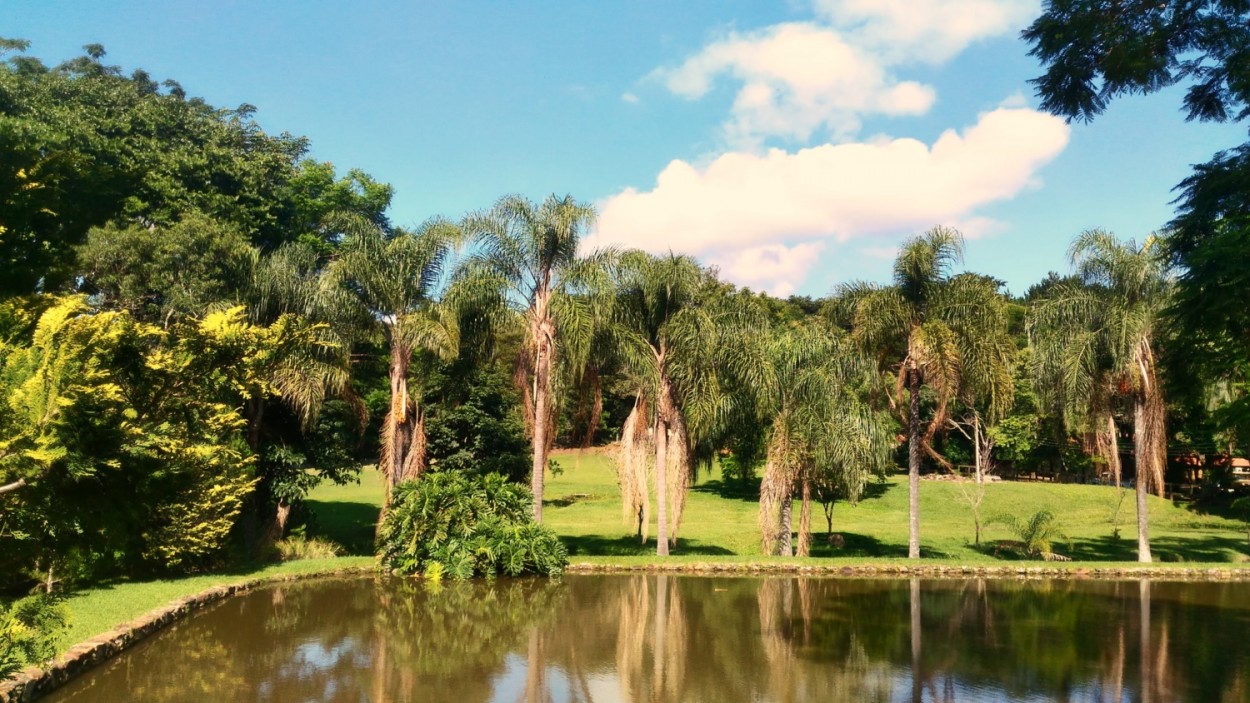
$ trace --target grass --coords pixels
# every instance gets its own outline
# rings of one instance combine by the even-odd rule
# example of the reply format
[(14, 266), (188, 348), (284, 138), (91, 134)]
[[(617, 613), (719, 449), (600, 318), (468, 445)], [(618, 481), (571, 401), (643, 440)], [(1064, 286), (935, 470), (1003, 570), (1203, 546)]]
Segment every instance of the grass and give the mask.
[[(655, 527), (648, 545), (639, 544), (622, 517), (612, 461), (601, 452), (561, 452), (556, 456), (563, 472), (548, 479), (543, 521), (564, 538), (576, 561), (642, 563), (653, 559)], [(1080, 562), (1136, 562), (1136, 512), (1133, 492), (1127, 492), (1119, 512), (1120, 537), (1114, 537), (1112, 519), (1121, 495), (1115, 487), (1068, 484), (1003, 482), (987, 484), (981, 511), (983, 520), (1003, 512), (1026, 519), (1040, 509), (1053, 511), (1072, 542), (1056, 544), (1056, 551)], [(757, 493), (750, 488), (725, 482), (716, 469), (701, 474), (690, 493), (674, 557), (689, 561), (754, 561), (762, 559), (759, 542)], [(825, 539), (826, 523), (822, 507), (814, 506), (812, 521), (814, 536), (813, 557), (818, 560), (884, 561), (905, 560), (907, 540), (907, 489), (905, 476), (897, 476), (869, 487), (868, 495), (855, 506), (840, 502), (834, 507), (833, 532), (841, 536), (843, 547), (836, 548)], [(1227, 565), (1250, 561), (1244, 524), (1197, 511), (1153, 496), (1149, 500), (1152, 548), (1156, 561)], [(947, 481), (921, 481), (922, 553), (927, 557), (949, 562), (975, 564), (1004, 563), (988, 546), (978, 549), (973, 545), (974, 527), (970, 511), (958, 485)], [(983, 527), (983, 542), (1013, 538), (1004, 526)]]
[[(238, 571), (168, 580), (106, 584), (68, 596), (71, 625), (63, 640), (65, 646), (95, 636), (161, 605), (211, 587), (259, 577), (318, 572), (372, 564), (372, 541), (384, 488), (378, 472), (365, 469), (358, 484), (318, 486), (308, 498), (313, 520), (308, 534), (340, 544), (348, 556), (264, 565)], [(562, 471), (548, 477), (543, 520), (568, 544), (573, 560), (627, 565), (656, 563), (653, 524), (649, 544), (640, 544), (622, 517), (612, 460), (600, 450), (558, 452), (555, 458)], [(1135, 504), (1131, 491), (1120, 506), (1120, 538), (1111, 536), (1119, 493), (1114, 487), (1061, 484), (1001, 482), (987, 485), (981, 511), (984, 518), (1005, 512), (1025, 519), (1041, 508), (1053, 511), (1073, 543), (1056, 545), (1056, 551), (1077, 561), (1050, 566), (1105, 566), (1135, 562)], [(760, 555), (756, 491), (724, 481), (716, 469), (701, 474), (693, 486), (679, 533), (679, 543), (668, 562), (794, 562)], [(825, 517), (819, 505), (813, 510), (814, 554), (811, 563), (906, 563), (907, 495), (905, 477), (898, 476), (873, 486), (857, 506), (839, 503), (834, 512), (834, 532), (842, 537), (843, 547), (834, 547), (825, 538)], [(1197, 512), (1153, 496), (1150, 500), (1151, 538), (1156, 561), (1181, 565), (1225, 566), (1250, 561), (1243, 523)], [(972, 517), (957, 484), (924, 480), (921, 492), (923, 555), (945, 564), (1005, 564), (988, 549), (974, 547)], [(983, 532), (986, 540), (1012, 538), (1003, 526), (991, 526)]]
[(61, 640), (62, 652), (77, 643), (108, 631), (116, 626), (130, 621), (149, 611), (178, 599), (197, 593), (213, 586), (226, 585), (260, 577), (313, 573), (352, 567), (367, 566), (373, 564), (373, 558), (357, 556), (286, 562), (253, 569), (164, 580), (137, 582), (122, 582), (100, 585), (70, 594), (65, 602), (70, 614), (70, 625)]

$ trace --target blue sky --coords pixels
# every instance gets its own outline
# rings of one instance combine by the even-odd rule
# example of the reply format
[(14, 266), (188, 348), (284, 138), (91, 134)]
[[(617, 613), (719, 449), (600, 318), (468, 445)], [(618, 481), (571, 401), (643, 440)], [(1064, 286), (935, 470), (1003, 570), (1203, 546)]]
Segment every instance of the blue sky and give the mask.
[(179, 81), (190, 93), (222, 106), (252, 103), (265, 129), (309, 136), (315, 158), (361, 169), (397, 187), (391, 215), (398, 224), (415, 224), (434, 214), (456, 217), (513, 191), (536, 199), (553, 192), (599, 204), (601, 217), (592, 242), (687, 252), (720, 267), (725, 278), (757, 289), (824, 296), (843, 280), (888, 278), (891, 253), (904, 237), (940, 223), (968, 233), (967, 268), (1003, 278), (1018, 293), (1052, 270), (1066, 271), (1066, 246), (1081, 229), (1098, 226), (1138, 239), (1170, 219), (1174, 186), (1194, 164), (1244, 139), (1239, 126), (1186, 124), (1179, 112), (1179, 91), (1120, 100), (1094, 124), (1071, 124), (1039, 113), (1027, 80), (1040, 72), (1017, 33), (1039, 10), (1038, 0), (811, 0), (807, 2), (598, 2), (456, 3), (277, 1), (229, 2), (4, 0), (0, 5), (0, 34), (32, 40), (31, 53), (51, 63), (73, 56), (84, 43), (105, 44), (109, 62)]

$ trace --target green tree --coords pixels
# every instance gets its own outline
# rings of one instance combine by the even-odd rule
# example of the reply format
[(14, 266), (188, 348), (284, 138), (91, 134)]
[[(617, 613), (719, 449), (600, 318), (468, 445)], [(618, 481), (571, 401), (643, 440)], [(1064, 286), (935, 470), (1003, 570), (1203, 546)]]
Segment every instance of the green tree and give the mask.
[(167, 326), (180, 319), (202, 315), (211, 303), (240, 299), (256, 254), (246, 236), (233, 226), (220, 224), (198, 213), (188, 213), (181, 221), (169, 226), (145, 226), (137, 223), (122, 227), (113, 223), (90, 230), (85, 243), (76, 250), (84, 281), (82, 287), (99, 296), (107, 307), (125, 309), (138, 319)]
[[(1010, 369), (1010, 346), (1003, 343), (1007, 322), (1006, 310), (994, 284), (983, 277), (972, 274), (951, 275), (951, 269), (963, 256), (963, 236), (950, 228), (937, 227), (905, 242), (893, 266), (893, 285), (853, 284), (843, 289), (841, 305), (849, 309), (854, 338), (896, 377), (892, 400), (909, 432), (909, 558), (920, 557), (919, 473), (924, 453), (945, 466), (947, 461), (933, 449), (932, 438), (947, 425), (949, 407), (965, 387), (977, 387), (990, 398), (1009, 397), (1010, 371), (1004, 376), (1008, 387), (1004, 388), (1002, 368)], [(926, 426), (921, 417), (921, 397), (923, 387), (931, 391), (935, 408)]]
[[(1070, 119), (1093, 120), (1115, 99), (1126, 95), (1154, 93), (1177, 85), (1186, 85), (1181, 107), (1189, 121), (1244, 121), (1250, 114), (1250, 51), (1250, 30), (1244, 3), (1239, 0), (1098, 3), (1079, 0), (1052, 0), (1023, 35), (1045, 72), (1033, 81), (1045, 109)], [(1200, 368), (1207, 382), (1225, 382), (1250, 360), (1250, 307), (1229, 291), (1244, 290), (1250, 281), (1250, 142), (1217, 153), (1209, 162), (1198, 165), (1180, 185), (1176, 216), (1168, 226), (1167, 252), (1178, 269), (1172, 312), (1187, 364)], [(1250, 417), (1239, 407), (1221, 418), (1227, 429), (1244, 432)]]
[[(619, 288), (610, 331), (628, 375), (638, 384), (638, 400), (624, 428), (626, 451), (622, 461), (623, 487), (628, 504), (640, 485), (645, 492), (648, 453), (653, 454), (657, 513), (657, 555), (667, 556), (679, 524), (694, 465), (696, 447), (701, 440), (711, 435), (726, 397), (720, 382), (727, 371), (736, 370), (742, 378), (758, 381), (763, 367), (750, 363), (741, 340), (746, 311), (733, 299), (717, 295), (718, 284), (692, 257), (675, 255), (655, 256), (638, 250), (622, 254), (619, 267)], [(635, 450), (639, 447), (653, 448), (653, 452)]]
[[(1149, 236), (1140, 247), (1133, 241), (1122, 242), (1106, 231), (1090, 230), (1078, 236), (1071, 247), (1071, 259), (1078, 277), (1055, 285), (1034, 304), (1030, 326), (1039, 378), (1060, 406), (1069, 422), (1094, 421), (1096, 425), (1111, 423), (1114, 438), (1114, 419), (1108, 408), (1115, 396), (1127, 399), (1133, 407), (1134, 443), (1138, 520), (1138, 560), (1150, 563), (1147, 498), (1150, 487), (1162, 493), (1167, 444), (1165, 399), (1158, 368), (1159, 345), (1162, 340), (1165, 311), (1170, 303), (1173, 285), (1159, 239)], [(1111, 464), (1112, 471), (1118, 471), (1118, 460)]]
[(495, 290), (500, 310), (512, 313), (514, 322), (523, 330), (523, 342), (515, 370), (532, 444), (531, 486), (535, 521), (541, 522), (545, 472), (555, 435), (557, 363), (578, 369), (585, 361), (594, 332), (595, 313), (584, 294), (597, 280), (605, 281), (603, 266), (609, 257), (603, 252), (579, 258), (578, 245), (596, 216), (592, 207), (567, 196), (560, 198), (553, 195), (536, 204), (518, 195), (502, 197), (490, 210), (467, 217), (463, 225), (475, 248), (461, 275), (475, 287)]
[(328, 267), (325, 278), (325, 303), (351, 320), (366, 334), (383, 339), (389, 351), (390, 404), (383, 424), (379, 466), (386, 477), (388, 504), (391, 490), (402, 481), (418, 479), (427, 466), (424, 408), (419, 405), (420, 396), (409, 389), (414, 352), (429, 352), (443, 359), (455, 358), (459, 350), (459, 326), (455, 309), (436, 298), (438, 286), (459, 231), (450, 223), (440, 220), (427, 221), (416, 233), (400, 229), (389, 232), (362, 217), (344, 217), (340, 224), (347, 234), (336, 257)]
[(811, 509), (813, 486), (839, 487), (847, 498), (855, 501), (869, 476), (884, 473), (892, 458), (892, 438), (888, 425), (860, 395), (871, 385), (876, 370), (842, 331), (833, 329), (817, 320), (776, 327), (765, 339), (763, 383), (756, 388), (756, 409), (768, 421), (765, 471), (761, 487), (759, 519), (765, 554), (791, 556), (791, 511), (796, 487), (801, 491), (801, 504), (797, 556), (811, 555)]

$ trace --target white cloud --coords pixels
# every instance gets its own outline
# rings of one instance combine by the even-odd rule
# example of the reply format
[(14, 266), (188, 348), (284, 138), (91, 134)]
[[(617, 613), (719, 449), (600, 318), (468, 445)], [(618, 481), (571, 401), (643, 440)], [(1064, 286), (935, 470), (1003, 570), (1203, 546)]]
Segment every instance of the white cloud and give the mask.
[(859, 130), (861, 117), (872, 115), (896, 116), (926, 114), (937, 99), (933, 87), (895, 76), (899, 68), (914, 64), (941, 64), (978, 39), (1014, 32), (1037, 12), (1038, 0), (814, 0), (814, 7), (822, 22), (797, 22), (778, 24), (750, 33), (733, 32), (709, 44), (674, 68), (661, 68), (651, 73), (673, 93), (692, 100), (704, 97), (716, 79), (727, 74), (740, 84), (724, 131), (728, 142), (738, 148), (756, 147), (772, 136), (806, 143), (820, 129), (836, 140), (848, 140)]
[(737, 283), (781, 297), (789, 296), (805, 278), (825, 246), (825, 242), (815, 241), (793, 245), (771, 244), (726, 252), (709, 257), (708, 263), (718, 268), (723, 276)]
[(884, 61), (891, 63), (914, 61), (929, 63), (943, 63), (977, 40), (1010, 33), (1021, 29), (1040, 12), (1040, 0), (813, 0), (813, 8), (818, 16), (839, 29), (855, 36), (860, 45), (870, 49)]
[(704, 96), (718, 76), (727, 72), (742, 83), (734, 101), (731, 120), (725, 125), (726, 135), (733, 144), (751, 144), (766, 136), (779, 136), (806, 142), (818, 128), (837, 136), (848, 137), (858, 131), (861, 114), (901, 115), (926, 113), (936, 98), (932, 88), (913, 81), (897, 81), (877, 59), (851, 44), (835, 31), (805, 23), (788, 23), (745, 35), (733, 34), (708, 46), (675, 69), (660, 69), (654, 73), (673, 93), (693, 100)]
[(640, 102), (639, 97), (635, 94), (631, 92), (625, 92), (620, 96), (621, 100), (627, 103), (632, 104), (636, 104)]
[(991, 230), (996, 223), (975, 214), (977, 207), (1010, 198), (1037, 183), (1037, 172), (1066, 146), (1070, 129), (1061, 119), (1028, 109), (1001, 108), (981, 115), (976, 124), (960, 132), (948, 129), (931, 146), (914, 139), (884, 139), (866, 143), (828, 144), (792, 152), (774, 148), (762, 154), (729, 151), (701, 169), (676, 159), (659, 174), (655, 187), (647, 192), (630, 188), (600, 203), (598, 225), (587, 246), (614, 244), (662, 252), (670, 250), (697, 255), (719, 266), (730, 281), (777, 291), (800, 283), (826, 242), (881, 236), (892, 238), (942, 223), (970, 227), (972, 236)]

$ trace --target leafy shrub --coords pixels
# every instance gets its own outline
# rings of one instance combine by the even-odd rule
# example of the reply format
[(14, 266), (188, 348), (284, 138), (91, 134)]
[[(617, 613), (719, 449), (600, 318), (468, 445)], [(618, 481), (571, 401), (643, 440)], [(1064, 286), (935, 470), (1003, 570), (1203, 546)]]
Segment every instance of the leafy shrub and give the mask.
[(392, 503), (379, 533), (379, 552), (385, 566), (403, 573), (424, 573), (432, 577), (446, 575), (459, 579), (482, 575), (559, 574), (567, 563), (567, 551), (552, 531), (531, 522), (532, 497), (524, 487), (511, 483), (502, 475), (471, 476), (456, 472), (432, 472), (419, 481), (405, 483), (396, 488)]
[(56, 655), (56, 644), (66, 625), (67, 617), (64, 607), (55, 599), (42, 595), (28, 597), (14, 602), (7, 606), (0, 604), (0, 680), (27, 666), (41, 664)]

